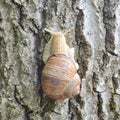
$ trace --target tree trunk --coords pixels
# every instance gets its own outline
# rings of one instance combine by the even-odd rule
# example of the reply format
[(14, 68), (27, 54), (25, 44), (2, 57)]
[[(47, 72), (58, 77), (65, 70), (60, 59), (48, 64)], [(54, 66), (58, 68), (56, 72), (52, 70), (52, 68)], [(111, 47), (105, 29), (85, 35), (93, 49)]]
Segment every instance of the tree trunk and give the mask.
[[(73, 120), (120, 120), (120, 1), (118, 0), (0, 0), (0, 62), (1, 63), (0, 70), (0, 119), (3, 120)], [(62, 100), (53, 100), (47, 97), (43, 92), (41, 88), (41, 73), (44, 66), (42, 59), (43, 48), (48, 41), (50, 37), (47, 33), (43, 32), (44, 27), (54, 31), (63, 31), (67, 30), (72, 27), (74, 27), (73, 31), (66, 35), (66, 40), (68, 45), (75, 48), (75, 57), (80, 67), (78, 71), (82, 81), (81, 86), (80, 94), (74, 98), (70, 99)]]

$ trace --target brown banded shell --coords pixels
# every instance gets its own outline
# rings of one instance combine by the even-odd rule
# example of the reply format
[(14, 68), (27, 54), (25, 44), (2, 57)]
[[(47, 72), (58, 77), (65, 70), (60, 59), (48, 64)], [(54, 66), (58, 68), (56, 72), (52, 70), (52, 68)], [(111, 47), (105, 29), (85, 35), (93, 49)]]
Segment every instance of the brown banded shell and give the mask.
[(61, 54), (57, 54), (59, 55), (54, 55), (49, 58), (48, 61), (47, 61), (42, 73), (42, 86), (43, 90), (47, 96), (48, 96), (54, 99), (61, 99), (70, 98), (78, 94), (80, 90), (80, 78), (78, 74), (77, 75), (77, 70), (74, 62), (70, 58), (65, 55)]

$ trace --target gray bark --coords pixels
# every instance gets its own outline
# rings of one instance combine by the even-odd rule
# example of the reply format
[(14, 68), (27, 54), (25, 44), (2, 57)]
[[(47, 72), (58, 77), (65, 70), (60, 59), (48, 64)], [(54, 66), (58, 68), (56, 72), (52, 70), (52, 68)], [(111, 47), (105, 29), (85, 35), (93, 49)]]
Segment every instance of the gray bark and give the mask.
[[(120, 120), (120, 1), (118, 0), (1, 0), (0, 3), (0, 73), (0, 119), (3, 120), (74, 120)], [(40, 82), (41, 80), (41, 73), (44, 66), (42, 58), (43, 49), (50, 37), (47, 33), (43, 32), (44, 27), (55, 31), (64, 31), (72, 27), (76, 28), (66, 36), (66, 41), (70, 47), (75, 47), (76, 51), (75, 53), (75, 57), (80, 67), (78, 72), (82, 80), (80, 94), (74, 98), (70, 99), (62, 100), (52, 100), (45, 95), (42, 90)]]

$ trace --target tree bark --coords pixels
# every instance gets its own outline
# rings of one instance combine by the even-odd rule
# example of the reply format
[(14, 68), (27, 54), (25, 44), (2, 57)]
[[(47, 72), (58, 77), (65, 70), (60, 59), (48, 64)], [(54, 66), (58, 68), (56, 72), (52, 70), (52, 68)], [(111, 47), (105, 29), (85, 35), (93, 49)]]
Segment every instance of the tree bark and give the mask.
[[(74, 120), (120, 120), (120, 1), (118, 0), (1, 0), (0, 3), (0, 73), (0, 119), (3, 120)], [(67, 30), (72, 27), (75, 29), (69, 33), (66, 37), (67, 44), (71, 47), (75, 47), (75, 57), (80, 67), (78, 71), (82, 81), (81, 86), (80, 94), (74, 98), (70, 99), (62, 100), (53, 100), (47, 97), (43, 92), (41, 88), (41, 73), (44, 66), (42, 59), (43, 50), (45, 45), (50, 38), (49, 34), (44, 32), (44, 27), (54, 31), (63, 31)]]

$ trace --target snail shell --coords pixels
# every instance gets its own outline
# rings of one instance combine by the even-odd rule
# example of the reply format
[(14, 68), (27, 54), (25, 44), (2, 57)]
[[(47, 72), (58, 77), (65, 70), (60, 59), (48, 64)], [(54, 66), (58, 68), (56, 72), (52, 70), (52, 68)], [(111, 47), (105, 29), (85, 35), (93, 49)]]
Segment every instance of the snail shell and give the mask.
[(42, 73), (42, 86), (43, 90), (47, 96), (48, 96), (54, 99), (61, 99), (70, 98), (74, 96), (79, 93), (80, 89), (80, 79), (78, 73), (77, 75), (77, 70), (75, 65), (73, 61), (68, 57), (64, 55), (60, 54), (56, 55), (54, 55), (49, 58), (48, 61), (47, 61)]
[(69, 47), (66, 43), (64, 33), (58, 32), (53, 32), (47, 29), (44, 29), (52, 35), (51, 39), (50, 40), (46, 45), (44, 49), (43, 56), (43, 60), (45, 64), (45, 66), (42, 73), (42, 80), (41, 82), (43, 90), (47, 96), (48, 96), (54, 99), (61, 99), (70, 98), (78, 94), (80, 90), (80, 78), (78, 74), (77, 75), (77, 71), (79, 67), (77, 63), (75, 62), (74, 57), (74, 48), (69, 48)]

